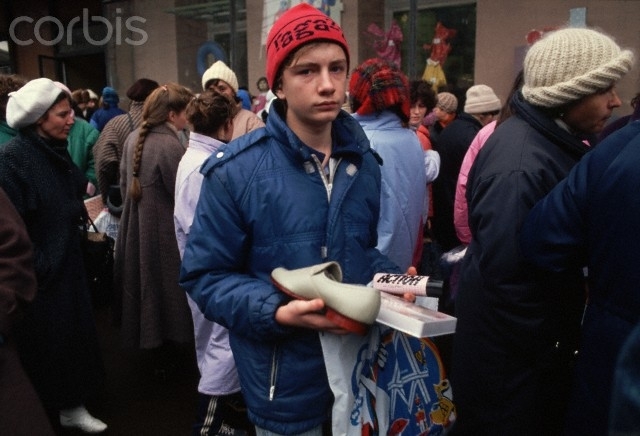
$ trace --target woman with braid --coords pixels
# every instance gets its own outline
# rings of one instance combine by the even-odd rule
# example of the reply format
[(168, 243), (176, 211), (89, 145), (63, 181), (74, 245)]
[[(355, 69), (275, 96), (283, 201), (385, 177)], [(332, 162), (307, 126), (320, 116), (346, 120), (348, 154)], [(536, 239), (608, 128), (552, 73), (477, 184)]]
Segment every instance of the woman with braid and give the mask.
[(143, 109), (141, 127), (128, 136), (123, 149), (123, 155), (120, 165), (120, 184), (124, 205), (116, 244), (115, 277), (116, 295), (121, 297), (120, 305), (121, 329), (124, 346), (154, 351), (147, 353), (155, 366), (155, 374), (164, 378), (170, 360), (176, 359), (167, 354), (179, 344), (189, 344), (189, 351), (193, 350), (193, 329), (190, 311), (184, 292), (178, 285), (180, 257), (175, 237), (173, 219), (175, 181), (178, 165), (185, 151), (178, 134), (187, 125), (186, 106), (194, 97), (190, 90), (177, 84), (169, 83), (154, 90), (146, 100)]

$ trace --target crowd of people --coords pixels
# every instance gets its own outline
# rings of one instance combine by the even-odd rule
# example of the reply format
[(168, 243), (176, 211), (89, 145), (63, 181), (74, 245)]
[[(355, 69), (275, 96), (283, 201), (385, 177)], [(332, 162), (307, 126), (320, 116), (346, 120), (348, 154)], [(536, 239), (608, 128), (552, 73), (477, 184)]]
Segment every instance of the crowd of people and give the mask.
[[(562, 435), (639, 434), (640, 406), (630, 385), (639, 382), (637, 371), (640, 275), (632, 260), (640, 245), (633, 237), (640, 205), (635, 196), (640, 181), (634, 166), (640, 159), (640, 125), (637, 95), (630, 115), (609, 122), (621, 102), (615, 86), (633, 67), (634, 55), (605, 34), (589, 28), (564, 28), (550, 32), (530, 47), (504, 101), (486, 84), (475, 84), (462, 92), (411, 79), (395, 64), (375, 57), (352, 66), (349, 46), (340, 27), (322, 12), (304, 2), (285, 11), (272, 26), (266, 41), (266, 74), (256, 81), (258, 93), (252, 98), (226, 63), (217, 60), (203, 73), (200, 90), (140, 77), (125, 92), (130, 105), (123, 110), (117, 90), (105, 85), (100, 95), (45, 78), (0, 77), (0, 408), (0, 428), (37, 429), (37, 434), (55, 434), (61, 427), (102, 434), (109, 426), (85, 407), (103, 386), (105, 372), (83, 260), (80, 229), (88, 218), (84, 199), (100, 195), (106, 212), (117, 219), (112, 307), (123, 347), (147, 352), (150, 372), (161, 377), (176, 363), (178, 349), (191, 349), (200, 373), (192, 433), (200, 435), (319, 436), (336, 432), (338, 413), (352, 418), (346, 434), (392, 433), (401, 425), (406, 434), (474, 434)], [(330, 318), (341, 306), (359, 304), (340, 297), (353, 286), (367, 288), (376, 273), (443, 275), (444, 289), (438, 309), (457, 317), (456, 333), (442, 341), (416, 340), (396, 331), (369, 329), (362, 340), (385, 355), (373, 365), (352, 361), (352, 386), (335, 386), (341, 379), (328, 371), (328, 338), (350, 338), (355, 320)], [(328, 276), (316, 299), (292, 298), (297, 289), (282, 289), (271, 276), (276, 268), (285, 268), (293, 286), (311, 286), (313, 274)], [(456, 267), (436, 271), (426, 259), (434, 248), (460, 254)], [(346, 390), (357, 396), (346, 410), (336, 410), (339, 393)], [(426, 388), (418, 367), (435, 363), (437, 373)], [(375, 400), (361, 395), (365, 374), (375, 386)], [(392, 400), (404, 388), (413, 395), (402, 408)], [(387, 368), (396, 368), (398, 379), (383, 385)], [(409, 360), (395, 352), (404, 346)], [(420, 305), (412, 294), (402, 298)], [(336, 262), (339, 273), (326, 266)]]

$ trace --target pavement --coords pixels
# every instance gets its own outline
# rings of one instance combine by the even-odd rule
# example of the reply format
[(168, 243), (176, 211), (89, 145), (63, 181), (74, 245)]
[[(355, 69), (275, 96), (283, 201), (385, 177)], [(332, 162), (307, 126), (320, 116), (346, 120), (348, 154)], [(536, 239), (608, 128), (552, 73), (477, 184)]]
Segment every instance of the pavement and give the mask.
[[(107, 431), (101, 434), (112, 436), (186, 436), (191, 434), (191, 427), (196, 416), (198, 399), (197, 388), (199, 376), (193, 344), (171, 349), (168, 357), (164, 356), (165, 364), (160, 363), (157, 354), (122, 348), (120, 344), (120, 332), (113, 321), (111, 307), (103, 306), (95, 309), (96, 322), (106, 373), (104, 391), (85, 405), (91, 414), (105, 422), (108, 426)], [(105, 207), (99, 195), (85, 200), (89, 216), (94, 220)], [(83, 435), (80, 431), (63, 429), (59, 426), (54, 429), (59, 436)]]
[[(112, 436), (179, 436), (191, 434), (191, 427), (197, 412), (197, 386), (199, 377), (193, 345), (178, 347), (171, 350), (170, 365), (166, 365), (164, 371), (158, 369), (158, 359), (152, 353), (123, 349), (120, 345), (120, 333), (112, 321), (110, 308), (104, 307), (96, 311), (96, 320), (106, 373), (106, 380), (103, 393), (87, 404), (87, 410), (108, 425), (107, 431), (101, 434)], [(78, 431), (56, 428), (57, 433), (63, 436), (84, 434)]]

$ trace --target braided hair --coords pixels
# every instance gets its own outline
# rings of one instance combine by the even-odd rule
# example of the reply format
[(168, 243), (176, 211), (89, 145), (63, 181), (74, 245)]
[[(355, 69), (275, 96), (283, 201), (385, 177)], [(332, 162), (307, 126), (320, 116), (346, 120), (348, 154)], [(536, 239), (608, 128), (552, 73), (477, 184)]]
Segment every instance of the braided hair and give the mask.
[(129, 194), (135, 201), (139, 201), (142, 195), (142, 192), (139, 179), (139, 174), (144, 143), (149, 130), (164, 123), (168, 120), (171, 111), (179, 113), (185, 109), (189, 101), (193, 99), (193, 93), (187, 88), (175, 83), (168, 83), (154, 90), (146, 99), (143, 108), (141, 126), (133, 154), (132, 182), (129, 190)]

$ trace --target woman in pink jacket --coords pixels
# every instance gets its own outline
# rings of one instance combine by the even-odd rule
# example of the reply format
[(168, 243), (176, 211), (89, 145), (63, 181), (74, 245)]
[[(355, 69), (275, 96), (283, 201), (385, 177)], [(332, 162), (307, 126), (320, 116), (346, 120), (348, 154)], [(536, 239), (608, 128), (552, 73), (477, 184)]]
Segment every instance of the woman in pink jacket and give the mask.
[(491, 122), (483, 127), (477, 134), (471, 143), (466, 153), (461, 166), (457, 182), (454, 203), (454, 224), (457, 237), (463, 244), (468, 245), (471, 241), (472, 236), (468, 224), (468, 207), (466, 197), (466, 190), (468, 175), (477, 155), (497, 126), (508, 118), (511, 114), (510, 102), (513, 95), (523, 85), (523, 73), (521, 70), (515, 79), (511, 90), (503, 106), (498, 120)]

